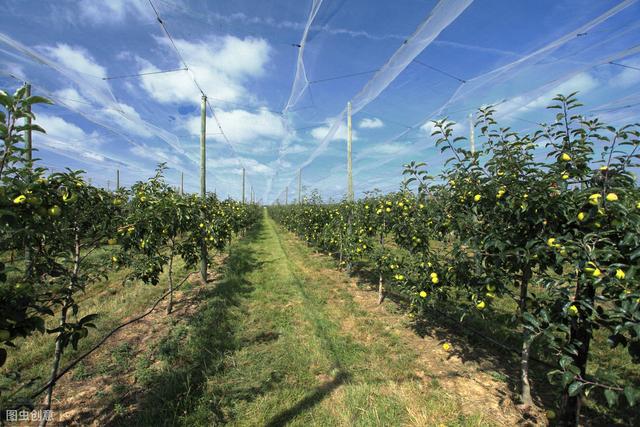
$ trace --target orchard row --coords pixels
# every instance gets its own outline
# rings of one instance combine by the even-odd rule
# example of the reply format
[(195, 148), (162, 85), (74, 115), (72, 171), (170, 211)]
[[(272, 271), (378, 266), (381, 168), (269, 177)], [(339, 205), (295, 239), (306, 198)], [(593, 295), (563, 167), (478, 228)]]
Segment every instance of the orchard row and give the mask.
[[(219, 200), (212, 194), (203, 199), (193, 195), (181, 195), (164, 180), (162, 164), (151, 179), (134, 184), (130, 189), (121, 188), (114, 192), (88, 185), (80, 172), (50, 173), (31, 162), (24, 140), (28, 131), (45, 131), (25, 119), (36, 120), (30, 110), (31, 104), (49, 102), (40, 97), (28, 97), (23, 87), (12, 96), (0, 91), (0, 103), (5, 108), (0, 114), (0, 131), (4, 145), (0, 154), (0, 349), (0, 367), (10, 356), (16, 338), (28, 336), (36, 332), (54, 334), (56, 338), (55, 353), (51, 355), (52, 370), (51, 381), (56, 378), (62, 353), (70, 345), (76, 349), (78, 341), (87, 336), (97, 316), (92, 314), (77, 318), (81, 303), (78, 297), (97, 281), (107, 279), (110, 273), (119, 269), (126, 269), (128, 280), (157, 285), (164, 270), (168, 274), (168, 312), (171, 312), (174, 281), (173, 265), (176, 258), (181, 257), (188, 268), (201, 263), (204, 254), (222, 250), (235, 234), (242, 232), (259, 218), (260, 212), (257, 206)], [(46, 406), (50, 406), (53, 383), (48, 390)]]
[(586, 119), (575, 112), (580, 106), (574, 95), (556, 97), (550, 108), (557, 113), (552, 124), (542, 124), (534, 134), (521, 134), (497, 124), (492, 107), (480, 109), (475, 124), (482, 148), (476, 151), (466, 149), (465, 138), (453, 136), (453, 123), (445, 120), (435, 122), (433, 135), (442, 151), (450, 156), (438, 178), (429, 175), (424, 164), (412, 163), (405, 166), (402, 191), (382, 196), (373, 195), (354, 202), (323, 204), (317, 199), (298, 205), (272, 207), (271, 212), (275, 219), (316, 247), (335, 255), (343, 266), (350, 267), (367, 261), (379, 275), (380, 302), (387, 287), (407, 295), (417, 311), (440, 307), (443, 300), (465, 301), (464, 307), (485, 316), (501, 298), (514, 298), (518, 307), (514, 313), (521, 336), (521, 403), (532, 406), (529, 366), (531, 346), (534, 341), (556, 365), (547, 376), (562, 389), (561, 422), (567, 425), (577, 424), (583, 397), (590, 393), (602, 393), (610, 405), (635, 404), (640, 392), (633, 384), (618, 385), (614, 379), (593, 378), (586, 369), (595, 329), (605, 330), (609, 347), (625, 347), (632, 363), (640, 363), (640, 189), (632, 170), (638, 168), (639, 125), (612, 128), (595, 119)]

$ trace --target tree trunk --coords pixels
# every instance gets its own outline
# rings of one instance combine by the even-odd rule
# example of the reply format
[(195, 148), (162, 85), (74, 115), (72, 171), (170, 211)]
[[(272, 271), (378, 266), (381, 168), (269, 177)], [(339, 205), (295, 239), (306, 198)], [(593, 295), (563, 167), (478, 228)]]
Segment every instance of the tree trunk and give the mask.
[[(383, 302), (385, 295), (384, 296), (383, 279), (381, 266), (379, 266), (379, 276), (378, 297), (378, 303), (379, 305)], [(384, 235), (381, 231), (380, 238), (380, 243), (383, 250), (384, 250)]]
[(170, 258), (169, 263), (168, 277), (169, 279), (169, 300), (167, 308), (167, 314), (171, 314), (173, 305), (173, 270), (172, 268), (173, 264), (174, 252), (173, 246), (172, 246)]
[[(570, 330), (570, 343), (574, 345), (577, 349), (577, 354), (572, 354), (573, 364), (580, 369), (580, 375), (585, 378), (591, 335), (591, 327), (587, 320), (591, 313), (579, 306), (578, 318), (573, 321)], [(561, 424), (567, 426), (578, 426), (579, 420), (582, 403), (582, 393), (579, 393), (575, 396), (570, 396), (568, 392), (568, 387), (564, 388), (561, 403), (562, 412), (561, 419)], [(595, 295), (595, 288), (589, 283), (583, 286), (578, 282), (576, 289), (576, 300), (586, 300), (590, 306), (593, 306)]]
[[(62, 333), (59, 333), (56, 340), (53, 363), (50, 376), (50, 384), (46, 391), (45, 404), (43, 411), (49, 411), (51, 408), (54, 385), (53, 381), (57, 378), (61, 358), (63, 350), (62, 341)], [(66, 320), (68, 307), (64, 306), (62, 309), (59, 322), (60, 326), (64, 326), (66, 324)], [(46, 426), (47, 420), (44, 416), (39, 425), (41, 427)]]
[[(352, 235), (352, 214), (350, 213), (348, 217), (348, 222), (347, 235), (350, 236)], [(349, 259), (347, 263), (347, 267), (346, 268), (349, 275), (351, 274), (352, 265), (351, 263), (351, 259)]]
[[(73, 273), (72, 271), (71, 282), (68, 289), (69, 294), (66, 296), (64, 304), (61, 310), (59, 323), (60, 327), (64, 328), (66, 324), (68, 308), (70, 307), (72, 301), (72, 297), (79, 273), (80, 261), (80, 241), (77, 228), (75, 234), (74, 260)], [(49, 411), (51, 408), (54, 385), (54, 381), (57, 377), (61, 358), (64, 349), (62, 344), (64, 331), (62, 331), (57, 335), (54, 353), (54, 359), (50, 377), (50, 383), (46, 394), (44, 411)], [(46, 416), (42, 418), (39, 425), (41, 427), (45, 427), (47, 422)]]
[(529, 378), (529, 368), (530, 348), (533, 338), (529, 330), (524, 327), (524, 314), (527, 310), (527, 304), (528, 286), (531, 276), (531, 267), (527, 264), (523, 268), (520, 286), (520, 298), (519, 302), (520, 318), (521, 324), (523, 328), (522, 335), (522, 345), (520, 363), (521, 389), (520, 397), (522, 405), (528, 408), (534, 405), (531, 393), (531, 388)]

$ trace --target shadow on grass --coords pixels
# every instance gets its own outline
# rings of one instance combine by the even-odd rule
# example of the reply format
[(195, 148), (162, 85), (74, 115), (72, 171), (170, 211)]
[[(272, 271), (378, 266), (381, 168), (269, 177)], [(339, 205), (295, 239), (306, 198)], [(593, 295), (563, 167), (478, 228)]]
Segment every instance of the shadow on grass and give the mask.
[[(226, 422), (221, 402), (212, 401), (201, 404), (206, 393), (207, 379), (224, 370), (227, 356), (237, 350), (241, 345), (236, 336), (237, 325), (242, 314), (242, 300), (253, 291), (253, 285), (246, 279), (246, 275), (260, 267), (249, 243), (261, 239), (263, 225), (259, 223), (241, 242), (234, 244), (224, 265), (220, 267), (220, 280), (200, 292), (201, 306), (185, 323), (177, 325), (158, 346), (157, 358), (165, 362), (165, 369), (149, 371), (142, 385), (143, 391), (127, 395), (122, 402), (123, 406), (135, 403), (135, 411), (116, 416), (107, 424), (113, 426), (157, 426), (187, 423), (204, 405), (208, 411), (208, 425)], [(264, 391), (259, 389), (253, 390), (237, 390), (240, 400)]]
[(350, 374), (344, 371), (339, 371), (333, 380), (321, 385), (317, 387), (315, 391), (309, 394), (295, 405), (289, 409), (273, 417), (266, 425), (268, 427), (275, 427), (285, 425), (292, 420), (298, 415), (320, 403), (323, 400), (339, 386), (349, 380)]
[[(462, 313), (453, 301), (441, 301), (439, 307), (439, 311), (425, 311), (410, 325), (416, 334), (422, 337), (429, 336), (444, 343), (449, 341), (452, 345), (451, 355), (455, 355), (465, 362), (470, 361), (478, 364), (480, 368), (497, 380), (506, 383), (511, 395), (503, 397), (519, 402), (520, 378), (520, 362), (519, 355), (506, 350), (473, 332), (473, 330), (500, 343), (518, 351), (521, 344), (521, 338), (511, 313), (503, 311), (490, 311), (485, 313), (483, 318), (473, 314), (467, 315), (462, 323), (456, 317)], [(623, 405), (610, 409), (605, 409), (607, 405), (603, 397), (591, 395), (590, 400), (595, 407), (583, 405), (582, 412), (583, 423), (590, 426), (640, 425), (640, 407), (628, 408)], [(535, 402), (540, 408), (557, 410), (561, 391), (547, 381), (547, 373), (551, 368), (531, 359), (529, 373), (532, 384), (532, 396)], [(378, 273), (369, 265), (360, 262), (352, 270), (351, 275), (357, 278), (359, 287), (377, 292)], [(392, 292), (385, 295), (385, 300), (390, 300), (403, 312), (410, 311), (408, 299)], [(553, 363), (545, 357), (544, 348), (535, 340), (532, 347), (532, 356), (547, 362)], [(545, 421), (534, 418), (529, 421), (538, 422)], [(525, 419), (534, 414), (522, 414)]]

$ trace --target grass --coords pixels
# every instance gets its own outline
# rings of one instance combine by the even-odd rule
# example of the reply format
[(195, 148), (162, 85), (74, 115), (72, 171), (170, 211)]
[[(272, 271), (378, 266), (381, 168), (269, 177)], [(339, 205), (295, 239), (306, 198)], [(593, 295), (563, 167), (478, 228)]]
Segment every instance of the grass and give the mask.
[[(439, 327), (437, 334), (443, 337), (457, 338), (457, 347), (465, 359), (482, 360), (488, 369), (493, 369), (493, 377), (508, 384), (516, 400), (519, 387), (519, 359), (517, 354), (508, 353), (473, 333), (474, 330), (514, 349), (519, 349), (521, 342), (520, 328), (514, 315), (517, 311), (517, 304), (513, 299), (506, 296), (493, 299), (490, 310), (479, 313), (467, 302), (454, 298), (449, 301), (439, 302), (438, 310), (458, 319), (466, 312), (464, 322), (452, 321), (443, 317), (440, 313), (426, 311), (423, 318), (413, 324), (416, 331), (422, 335)], [(597, 378), (604, 372), (607, 376), (605, 382), (621, 385), (640, 385), (640, 365), (633, 362), (625, 347), (610, 348), (607, 341), (608, 336), (605, 330), (601, 329), (593, 332), (587, 368), (589, 374)], [(586, 398), (582, 413), (583, 419), (593, 425), (601, 426), (618, 425), (640, 425), (640, 406), (629, 408), (626, 402), (613, 407), (607, 405), (601, 391), (597, 391)], [(548, 383), (546, 372), (550, 369), (532, 361), (530, 375), (532, 376), (533, 392), (538, 404), (547, 409), (558, 410), (560, 390)], [(364, 286), (377, 291), (377, 274), (371, 260), (363, 260), (353, 272), (362, 278)], [(549, 363), (555, 363), (554, 357), (546, 352), (539, 339), (532, 345), (532, 356)], [(540, 294), (545, 292), (543, 288), (531, 285), (529, 291)], [(441, 249), (443, 242), (432, 241), (432, 246)], [(404, 249), (395, 248), (399, 255)]]
[[(80, 354), (87, 350), (108, 332), (117, 326), (126, 318), (142, 312), (154, 301), (166, 291), (164, 284), (167, 282), (166, 273), (161, 276), (161, 285), (155, 286), (145, 285), (141, 283), (122, 283), (127, 273), (124, 269), (111, 272), (108, 279), (89, 285), (85, 294), (78, 297), (80, 309), (77, 315), (78, 319), (87, 314), (96, 313), (100, 316), (95, 322), (97, 328), (91, 329), (87, 338), (80, 340), (77, 351), (68, 347), (63, 355), (61, 367), (65, 366)], [(16, 371), (21, 373), (21, 380), (17, 383), (8, 379), (3, 374), (2, 386), (7, 387), (9, 391), (23, 383), (33, 382), (33, 386), (39, 386), (48, 380), (55, 344), (55, 335), (37, 333), (27, 338), (14, 340), (17, 348), (9, 352), (9, 358), (0, 373), (5, 374)], [(90, 378), (95, 372), (89, 372), (85, 365), (81, 365), (71, 374), (76, 378)], [(176, 261), (175, 277), (180, 278), (187, 273), (180, 259)], [(109, 369), (118, 369), (112, 362), (101, 365), (99, 374), (108, 374)], [(24, 387), (14, 398), (19, 399), (27, 396), (36, 387)], [(46, 324), (47, 328), (55, 327), (58, 317), (49, 317)], [(110, 248), (106, 248), (91, 256), (109, 254)], [(128, 362), (126, 357), (117, 357), (116, 364)]]
[(420, 350), (408, 346), (369, 313), (358, 309), (350, 294), (344, 290), (344, 283), (325, 273), (332, 263), (329, 258), (313, 256), (312, 251), (276, 226), (266, 215), (262, 223), (242, 241), (233, 245), (222, 278), (206, 295), (201, 309), (184, 327), (173, 331), (157, 349), (162, 355), (162, 368), (150, 372), (136, 411), (117, 418), (113, 425), (213, 425), (224, 423), (235, 425), (353, 425), (357, 426), (410, 425), (491, 425), (491, 420), (469, 408), (463, 411), (459, 400), (444, 391), (437, 382), (426, 383), (414, 375), (411, 367)]

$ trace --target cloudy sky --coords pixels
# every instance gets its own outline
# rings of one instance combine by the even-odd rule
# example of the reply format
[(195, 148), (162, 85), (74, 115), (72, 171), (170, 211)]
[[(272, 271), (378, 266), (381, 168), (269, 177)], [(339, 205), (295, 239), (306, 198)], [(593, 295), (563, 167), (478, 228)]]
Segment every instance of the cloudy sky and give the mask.
[[(57, 171), (66, 167), (85, 170), (94, 183), (113, 188), (117, 168), (124, 186), (151, 175), (158, 162), (167, 162), (169, 181), (177, 186), (184, 172), (186, 191), (198, 192), (201, 90), (207, 95), (207, 188), (224, 197), (241, 197), (241, 170), (245, 167), (249, 183), (262, 201), (284, 200), (284, 189), (289, 187), (289, 201), (296, 197), (296, 177), (301, 168), (304, 191), (318, 190), (324, 198), (342, 198), (346, 188), (346, 104), (352, 101), (354, 181), (357, 196), (375, 188), (387, 191), (398, 189), (403, 164), (411, 160), (426, 161), (434, 174), (444, 163), (431, 135), (431, 120), (446, 117), (456, 122), (455, 131), (464, 137), (469, 133), (469, 113), (483, 105), (495, 103), (500, 123), (525, 131), (553, 116), (544, 108), (555, 94), (579, 91), (584, 115), (596, 115), (613, 124), (640, 121), (640, 6), (636, 0), (542, 0), (534, 1), (486, 0), (228, 0), (215, 2), (200, 0), (60, 0), (0, 0), (0, 87), (14, 91), (21, 81), (31, 82), (34, 93), (51, 97), (56, 105), (36, 108), (37, 121), (48, 133), (33, 138), (43, 165)], [(156, 10), (170, 35), (170, 39), (156, 16)]]

